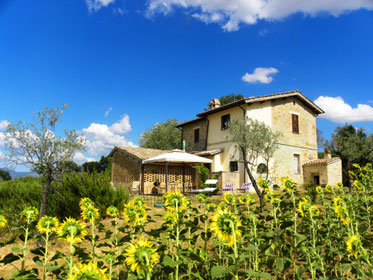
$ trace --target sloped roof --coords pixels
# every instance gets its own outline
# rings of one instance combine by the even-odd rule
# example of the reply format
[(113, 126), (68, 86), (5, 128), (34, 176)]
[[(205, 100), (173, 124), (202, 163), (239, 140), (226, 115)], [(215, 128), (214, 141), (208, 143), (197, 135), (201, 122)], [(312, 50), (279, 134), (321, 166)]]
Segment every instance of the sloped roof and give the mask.
[(342, 160), (338, 157), (332, 157), (334, 158), (318, 159), (312, 160), (307, 162), (302, 165), (304, 166), (308, 166), (321, 165), (325, 165), (333, 163)]
[(164, 154), (169, 152), (171, 151), (165, 150), (155, 149), (145, 148), (135, 147), (131, 147), (117, 146), (117, 144), (109, 154), (109, 156), (112, 156), (115, 151), (118, 150), (122, 152), (124, 152), (133, 156), (139, 159), (139, 160), (143, 160), (147, 159)]
[(216, 150), (200, 151), (196, 151), (190, 152), (193, 154), (200, 156), (212, 156), (220, 153), (224, 151), (224, 149), (214, 149)]
[(191, 120), (189, 120), (185, 121), (176, 125), (175, 127), (180, 127), (185, 125), (188, 124), (199, 121), (204, 119), (206, 118), (199, 117)]
[(244, 98), (243, 99), (226, 104), (217, 108), (213, 108), (197, 114), (198, 117), (201, 117), (214, 113), (234, 107), (243, 104), (247, 103), (246, 104), (259, 102), (276, 99), (289, 97), (293, 96), (297, 96), (299, 98), (315, 112), (315, 113), (320, 114), (324, 113), (324, 111), (310, 100), (302, 94), (299, 90), (294, 90), (296, 91), (290, 91), (277, 93), (268, 95), (264, 95), (256, 97), (252, 97)]

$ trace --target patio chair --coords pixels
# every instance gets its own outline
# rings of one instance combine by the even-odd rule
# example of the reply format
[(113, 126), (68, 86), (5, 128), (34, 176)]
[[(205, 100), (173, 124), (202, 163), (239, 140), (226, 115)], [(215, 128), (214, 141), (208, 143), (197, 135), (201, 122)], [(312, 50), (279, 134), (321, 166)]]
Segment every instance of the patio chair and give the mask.
[(131, 186), (128, 187), (129, 191), (131, 195), (136, 195), (140, 193), (140, 185), (139, 181), (133, 181)]
[(243, 183), (240, 189), (238, 189), (239, 191), (248, 192), (251, 186), (251, 183)]
[(221, 190), (224, 195), (224, 192), (228, 192), (229, 191), (233, 192), (233, 184), (225, 184), (224, 188), (222, 189)]

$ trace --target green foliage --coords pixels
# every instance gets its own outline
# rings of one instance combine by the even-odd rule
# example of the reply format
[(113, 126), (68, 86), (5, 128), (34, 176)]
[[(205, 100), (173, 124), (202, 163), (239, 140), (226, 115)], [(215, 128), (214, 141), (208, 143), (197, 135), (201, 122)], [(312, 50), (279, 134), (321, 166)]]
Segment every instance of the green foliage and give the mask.
[(97, 161), (85, 162), (82, 166), (83, 171), (88, 172), (93, 172), (94, 170), (98, 172), (99, 173), (105, 171), (106, 171), (107, 168), (111, 168), (111, 158), (103, 156), (102, 155), (99, 161)]
[(231, 93), (233, 94), (226, 95), (219, 98), (220, 104), (223, 105), (236, 101), (240, 100), (244, 98), (243, 95), (242, 95), (238, 93), (239, 94)]
[(74, 172), (64, 178), (63, 181), (55, 184), (54, 190), (49, 199), (51, 206), (47, 210), (53, 210), (54, 215), (58, 214), (59, 217), (78, 217), (80, 212), (79, 207), (79, 202), (81, 198), (86, 197), (90, 198), (93, 201), (95, 201), (96, 206), (100, 211), (103, 216), (107, 207), (113, 205), (119, 209), (123, 209), (123, 204), (127, 202), (129, 194), (122, 188), (115, 189), (111, 184), (111, 179), (109, 171), (100, 173), (93, 171), (92, 173), (84, 172), (80, 174)]
[[(73, 172), (66, 176), (62, 182), (56, 182), (52, 185), (52, 189), (48, 198), (49, 203), (46, 210), (46, 214), (56, 216), (60, 219), (67, 217), (79, 218), (80, 213), (79, 204), (80, 199), (84, 197), (88, 197), (95, 201), (102, 215), (105, 215), (106, 208), (113, 205), (119, 209), (123, 209), (123, 205), (128, 199), (128, 192), (121, 188), (116, 189), (111, 185), (110, 180), (109, 172), (100, 173), (94, 172), (90, 173), (84, 172), (81, 174)], [(43, 178), (27, 177), (24, 177), (1, 183), (0, 184), (0, 213), (12, 221), (19, 221), (19, 213), (27, 206), (39, 207), (41, 201), (43, 186)]]
[(8, 181), (12, 179), (9, 172), (4, 170), (0, 169), (0, 182), (3, 181)]
[(199, 175), (199, 177), (201, 188), (205, 188), (206, 187), (205, 182), (209, 177), (209, 169), (203, 165), (196, 165), (192, 167), (194, 168), (198, 171)]
[(146, 131), (141, 135), (140, 140), (140, 147), (146, 148), (161, 149), (165, 150), (180, 149), (181, 141), (181, 134), (180, 130), (175, 127), (179, 122), (175, 119), (168, 119), (163, 123), (158, 123), (154, 124), (152, 128)]
[(315, 202), (317, 195), (316, 189), (317, 185), (314, 181), (310, 180), (309, 182), (303, 185), (303, 187), (305, 190), (308, 196), (311, 198), (312, 202)]
[(347, 125), (341, 126), (337, 126), (334, 131), (332, 135), (332, 140), (326, 144), (331, 151), (333, 155), (339, 156), (342, 160), (343, 170), (343, 175), (344, 177), (343, 182), (351, 187), (351, 179), (348, 173), (352, 168), (352, 163), (362, 164), (366, 164), (373, 161), (373, 133), (366, 134), (364, 128), (356, 129), (354, 126), (345, 124)]

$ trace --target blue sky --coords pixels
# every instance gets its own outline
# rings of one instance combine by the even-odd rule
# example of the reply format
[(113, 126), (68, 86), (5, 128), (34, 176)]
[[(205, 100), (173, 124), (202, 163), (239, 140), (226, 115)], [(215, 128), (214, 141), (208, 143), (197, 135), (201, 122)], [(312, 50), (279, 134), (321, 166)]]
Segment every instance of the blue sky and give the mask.
[(327, 138), (336, 126), (347, 122), (359, 127), (366, 127), (370, 133), (373, 128), (373, 1), (347, 0), (336, 1), (330, 0), (301, 1), (283, 0), (240, 0), (221, 1), (211, 0), (149, 0), (145, 1), (115, 0), (0, 0), (0, 134), (7, 121), (31, 120), (34, 113), (43, 107), (69, 105), (62, 118), (61, 128), (76, 129), (85, 134), (88, 141), (88, 151), (77, 160), (93, 159), (106, 154), (114, 144), (137, 145), (140, 134), (157, 122), (172, 118), (182, 121), (193, 118), (206, 107), (210, 100), (231, 93), (241, 93), (246, 97), (298, 89), (310, 99), (317, 102), (327, 113), (317, 124)]

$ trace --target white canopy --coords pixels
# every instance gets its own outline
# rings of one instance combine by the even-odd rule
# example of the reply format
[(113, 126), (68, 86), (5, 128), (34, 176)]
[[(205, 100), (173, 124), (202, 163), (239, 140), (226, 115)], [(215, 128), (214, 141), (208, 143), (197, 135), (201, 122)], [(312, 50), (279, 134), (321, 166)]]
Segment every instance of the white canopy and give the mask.
[(143, 164), (150, 163), (159, 163), (163, 162), (174, 163), (210, 163), (213, 161), (212, 160), (202, 157), (187, 153), (185, 151), (177, 150), (172, 150), (171, 152), (167, 153), (151, 158), (142, 161)]

